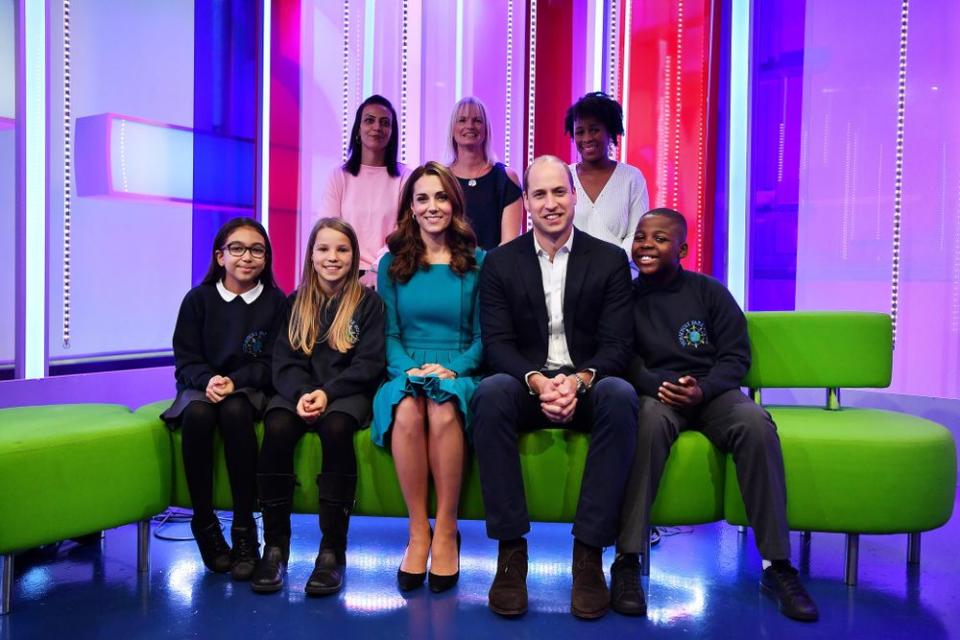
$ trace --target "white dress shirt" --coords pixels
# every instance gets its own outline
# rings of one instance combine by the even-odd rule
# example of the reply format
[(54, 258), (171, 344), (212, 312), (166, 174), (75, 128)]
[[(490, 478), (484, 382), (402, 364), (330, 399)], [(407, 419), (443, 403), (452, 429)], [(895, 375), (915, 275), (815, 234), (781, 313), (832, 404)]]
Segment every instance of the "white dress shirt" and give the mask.
[(552, 262), (547, 251), (542, 248), (535, 235), (533, 240), (541, 271), (545, 300), (548, 313), (548, 348), (547, 359), (543, 367), (546, 370), (555, 370), (573, 365), (566, 338), (563, 313), (563, 306), (567, 268), (574, 236), (572, 229), (567, 241), (557, 250)]

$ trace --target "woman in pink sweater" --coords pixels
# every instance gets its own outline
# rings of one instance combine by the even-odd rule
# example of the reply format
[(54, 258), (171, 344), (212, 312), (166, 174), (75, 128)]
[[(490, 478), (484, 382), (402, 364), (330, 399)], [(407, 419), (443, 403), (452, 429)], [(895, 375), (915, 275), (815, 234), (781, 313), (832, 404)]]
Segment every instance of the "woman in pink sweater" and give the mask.
[[(361, 274), (376, 271), (380, 257), (386, 253), (385, 239), (395, 226), (397, 205), (403, 184), (409, 172), (405, 166), (397, 161), (399, 141), (396, 113), (390, 102), (380, 95), (371, 95), (358, 107), (351, 133), (348, 161), (332, 172), (321, 200), (320, 217), (340, 217), (347, 221), (356, 231), (359, 241)], [(364, 284), (372, 284), (376, 279), (373, 275), (363, 278)]]

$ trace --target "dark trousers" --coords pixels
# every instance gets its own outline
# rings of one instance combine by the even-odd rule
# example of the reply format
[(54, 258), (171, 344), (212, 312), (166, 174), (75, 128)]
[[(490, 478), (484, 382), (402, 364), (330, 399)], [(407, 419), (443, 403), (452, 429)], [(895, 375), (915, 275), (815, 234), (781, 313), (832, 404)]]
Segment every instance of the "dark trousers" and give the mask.
[(621, 553), (639, 553), (643, 550), (649, 514), (671, 447), (683, 430), (698, 429), (721, 451), (732, 454), (749, 521), (755, 532), (757, 546), (763, 558), (770, 560), (788, 559), (790, 555), (789, 531), (786, 515), (786, 494), (782, 453), (775, 425), (768, 412), (745, 396), (738, 388), (721, 394), (707, 403), (688, 411), (679, 411), (647, 396), (640, 397), (638, 425), (638, 443), (624, 502), (621, 530), (617, 546)]
[(607, 377), (598, 381), (587, 396), (579, 398), (572, 423), (552, 424), (541, 411), (538, 397), (531, 395), (524, 383), (507, 374), (497, 374), (482, 380), (472, 399), (474, 445), (478, 461), (488, 536), (500, 540), (516, 539), (530, 531), (530, 522), (526, 504), (518, 445), (518, 432), (547, 428), (568, 428), (591, 433), (591, 437), (572, 534), (582, 542), (597, 547), (609, 546), (615, 541), (619, 525), (621, 505), (636, 444), (637, 397), (631, 385), (618, 377)]

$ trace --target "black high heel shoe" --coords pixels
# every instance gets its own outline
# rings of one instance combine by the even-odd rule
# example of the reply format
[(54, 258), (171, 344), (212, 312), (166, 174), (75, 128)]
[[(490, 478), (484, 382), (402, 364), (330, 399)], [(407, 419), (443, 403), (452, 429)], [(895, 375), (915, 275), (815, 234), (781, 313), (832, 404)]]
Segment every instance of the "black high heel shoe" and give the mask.
[(440, 593), (449, 590), (457, 584), (459, 578), (460, 570), (461, 535), (458, 530), (456, 535), (457, 547), (457, 571), (451, 575), (439, 575), (429, 571), (429, 576), (428, 581), (431, 592), (436, 593)]
[[(424, 582), (427, 576), (427, 572), (415, 573), (410, 573), (398, 568), (397, 573), (397, 581), (398, 587), (402, 592), (411, 591), (421, 586)], [(401, 568), (406, 554), (406, 549), (401, 560)], [(433, 537), (433, 531), (431, 527), (430, 532), (430, 536), (431, 542)]]

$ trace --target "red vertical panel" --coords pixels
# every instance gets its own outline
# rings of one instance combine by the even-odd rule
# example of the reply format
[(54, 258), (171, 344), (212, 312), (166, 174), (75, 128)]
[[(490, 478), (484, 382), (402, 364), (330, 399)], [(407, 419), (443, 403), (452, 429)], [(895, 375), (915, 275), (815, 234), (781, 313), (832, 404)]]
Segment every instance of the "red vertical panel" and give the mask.
[(575, 99), (572, 93), (573, 54), (572, 47), (574, 0), (537, 0), (537, 36), (536, 51), (534, 151), (536, 156), (552, 154), (568, 161), (570, 142), (563, 130), (563, 120), (567, 109)]
[(297, 211), (299, 199), (300, 99), (300, 0), (274, 0), (272, 4), (271, 57), (270, 82), (269, 219), (270, 233), (274, 254), (274, 271), (279, 285), (287, 292), (292, 291), (299, 265), (296, 264), (297, 248)]
[(629, 72), (625, 89), (629, 94), (627, 161), (639, 167), (648, 180), (651, 207), (668, 206), (685, 214), (690, 230), (688, 241), (690, 250), (683, 266), (699, 271), (708, 271), (711, 265), (709, 241), (712, 235), (713, 142), (710, 138), (715, 128), (708, 110), (709, 98), (717, 83), (710, 75), (713, 15), (710, 0), (631, 0), (630, 49)]

